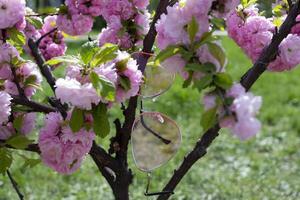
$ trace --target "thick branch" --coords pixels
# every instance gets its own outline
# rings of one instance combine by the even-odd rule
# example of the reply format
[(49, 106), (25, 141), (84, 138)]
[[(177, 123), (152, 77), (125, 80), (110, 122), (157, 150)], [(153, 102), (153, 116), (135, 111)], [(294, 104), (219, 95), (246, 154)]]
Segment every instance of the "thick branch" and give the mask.
[[(145, 52), (138, 55), (137, 61), (139, 68), (143, 73), (144, 71), (147, 63), (154, 44), (157, 33), (155, 26), (156, 22), (157, 22), (161, 15), (167, 11), (167, 7), (169, 4), (169, 0), (161, 0), (156, 10), (156, 13), (150, 27), (150, 29), (143, 42), (144, 47), (143, 48), (143, 52)], [(136, 111), (138, 99), (137, 95), (136, 97), (132, 97), (129, 102), (129, 104), (127, 108), (124, 112), (125, 117), (125, 121), (121, 130), (122, 132), (120, 140), (120, 150), (117, 154), (117, 157), (120, 157), (123, 162), (127, 162), (127, 155), (128, 145), (131, 135), (132, 128), (135, 118)]]
[[(266, 69), (270, 62), (274, 60), (277, 54), (279, 45), (283, 40), (290, 33), (291, 29), (294, 25), (296, 20), (295, 20), (300, 10), (300, 2), (299, 1), (291, 8), (290, 12), (285, 21), (276, 35), (274, 35), (271, 44), (266, 48), (265, 48), (260, 57), (250, 70), (243, 76), (241, 83), (248, 91)], [(205, 133), (201, 139), (196, 145), (194, 149), (187, 155), (182, 163), (178, 169), (174, 171), (173, 175), (167, 184), (162, 191), (174, 191), (176, 187), (191, 168), (196, 162), (206, 154), (208, 148), (214, 140), (219, 134), (220, 127), (217, 125)], [(165, 200), (169, 199), (170, 195), (160, 195), (157, 200)]]

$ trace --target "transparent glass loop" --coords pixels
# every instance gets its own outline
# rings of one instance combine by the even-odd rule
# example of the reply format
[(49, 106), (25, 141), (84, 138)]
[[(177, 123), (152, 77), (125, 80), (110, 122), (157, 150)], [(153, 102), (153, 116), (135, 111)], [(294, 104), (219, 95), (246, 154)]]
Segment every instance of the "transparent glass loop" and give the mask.
[(160, 113), (156, 112), (144, 112), (136, 119), (133, 127), (131, 143), (132, 143), (132, 152), (135, 163), (137, 167), (141, 170), (145, 172), (150, 172), (159, 167), (163, 165), (171, 159), (175, 155), (179, 148), (181, 143), (181, 135), (180, 130), (176, 122), (164, 115)]
[(171, 87), (173, 83), (175, 78), (175, 74), (166, 69), (161, 66), (149, 65), (147, 65), (144, 74), (145, 79), (141, 89), (141, 96), (144, 98), (153, 98), (158, 96), (162, 94), (167, 91)]

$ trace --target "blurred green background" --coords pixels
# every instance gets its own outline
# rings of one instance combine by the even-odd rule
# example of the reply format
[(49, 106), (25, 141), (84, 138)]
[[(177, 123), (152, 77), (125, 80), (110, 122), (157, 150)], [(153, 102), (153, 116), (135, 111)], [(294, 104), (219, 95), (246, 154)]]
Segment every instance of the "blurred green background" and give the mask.
[[(266, 72), (255, 85), (252, 92), (263, 97), (264, 101), (259, 117), (264, 125), (260, 135), (246, 142), (242, 142), (235, 138), (228, 131), (222, 131), (220, 136), (213, 144), (204, 158), (195, 164), (191, 170), (178, 187), (175, 194), (171, 199), (178, 200), (241, 200), (300, 200), (300, 153), (298, 149), (300, 145), (300, 92), (299, 88), (300, 80), (300, 68), (290, 72), (278, 73)], [(114, 198), (108, 185), (100, 174), (90, 157), (86, 159), (80, 170), (72, 176), (63, 176), (56, 173), (52, 170), (41, 164), (31, 170), (21, 170), (22, 163), (19, 157), (15, 156), (12, 173), (18, 182), (27, 199), (34, 200), (42, 200), (46, 199), (57, 200), (75, 200), (79, 199), (92, 200), (101, 199), (110, 200)], [(202, 110), (201, 95), (196, 90), (188, 89), (182, 89), (182, 80), (178, 77), (170, 90), (154, 101), (149, 101), (145, 103), (146, 110), (159, 111), (172, 117), (180, 126), (183, 136), (183, 143), (178, 154), (168, 163), (153, 174), (152, 190), (156, 191), (162, 188), (172, 174), (173, 170), (181, 163), (183, 156), (191, 150), (202, 133), (200, 126), (200, 119)], [(223, 37), (222, 42), (229, 60), (227, 69), (237, 81), (252, 64), (238, 47), (229, 38)], [(134, 172), (135, 176), (134, 182), (130, 189), (130, 195), (134, 200), (145, 199), (152, 199), (143, 196), (146, 183), (146, 175), (138, 171), (135, 167), (130, 156), (130, 165)], [(0, 200), (11, 200), (18, 199), (7, 177), (0, 176)], [(81, 42), (69, 42), (68, 54), (76, 54)], [(111, 112), (111, 121), (120, 113), (114, 108)], [(107, 147), (108, 141), (97, 141)], [(57, 70), (56, 74), (61, 75), (63, 70)], [(37, 155), (28, 153), (32, 158)]]

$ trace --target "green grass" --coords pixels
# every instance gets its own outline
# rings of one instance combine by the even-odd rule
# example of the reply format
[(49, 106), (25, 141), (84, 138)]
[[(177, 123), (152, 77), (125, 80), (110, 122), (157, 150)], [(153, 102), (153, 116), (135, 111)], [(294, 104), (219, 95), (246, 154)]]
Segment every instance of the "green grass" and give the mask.
[[(291, 72), (281, 73), (265, 73), (255, 85), (252, 91), (257, 95), (263, 96), (264, 102), (259, 118), (263, 121), (263, 129), (258, 136), (246, 142), (242, 142), (235, 138), (228, 131), (222, 131), (221, 134), (209, 149), (208, 154), (194, 166), (178, 187), (172, 199), (177, 200), (227, 199), (232, 200), (237, 199), (262, 200), (300, 199), (300, 153), (299, 149), (300, 143), (299, 135), (300, 127), (300, 92), (299, 88), (300, 80), (300, 68)], [(68, 199), (113, 199), (110, 189), (90, 158), (87, 158), (79, 172), (71, 176), (62, 176), (42, 165), (37, 166), (32, 170), (20, 171), (20, 163), (15, 162), (12, 172), (19, 183), (27, 198), (32, 200), (49, 199), (53, 200)], [(201, 96), (197, 91), (189, 89), (183, 91), (181, 79), (177, 78), (173, 88), (154, 102), (149, 100), (145, 105), (147, 110), (163, 112), (176, 120), (182, 130), (183, 140), (180, 150), (174, 159), (153, 174), (152, 190), (160, 190), (172, 174), (173, 169), (180, 164), (184, 155), (192, 149), (197, 139), (201, 136), (200, 119), (202, 110), (201, 101)], [(250, 61), (246, 58), (238, 47), (228, 38), (224, 38), (223, 44), (229, 57), (228, 70), (238, 82), (240, 77), (251, 65)], [(138, 171), (130, 159), (130, 163), (135, 175), (134, 182), (130, 189), (130, 196), (134, 199), (146, 199), (143, 195), (146, 179), (146, 175)], [(0, 177), (0, 200), (18, 198), (6, 177)], [(69, 52), (73, 53), (77, 46), (73, 45)], [(118, 112), (114, 109), (111, 116), (115, 116)], [(99, 141), (107, 147), (107, 142)]]

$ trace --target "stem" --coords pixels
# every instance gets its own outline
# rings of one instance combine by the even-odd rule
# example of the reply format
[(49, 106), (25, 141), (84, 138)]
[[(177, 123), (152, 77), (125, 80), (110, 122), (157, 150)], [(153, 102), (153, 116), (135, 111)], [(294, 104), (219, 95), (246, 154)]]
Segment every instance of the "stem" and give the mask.
[(7, 174), (13, 187), (15, 190), (20, 200), (23, 200), (24, 198), (24, 196), (21, 192), (16, 181), (14, 179), (9, 171), (10, 170), (7, 170)]

